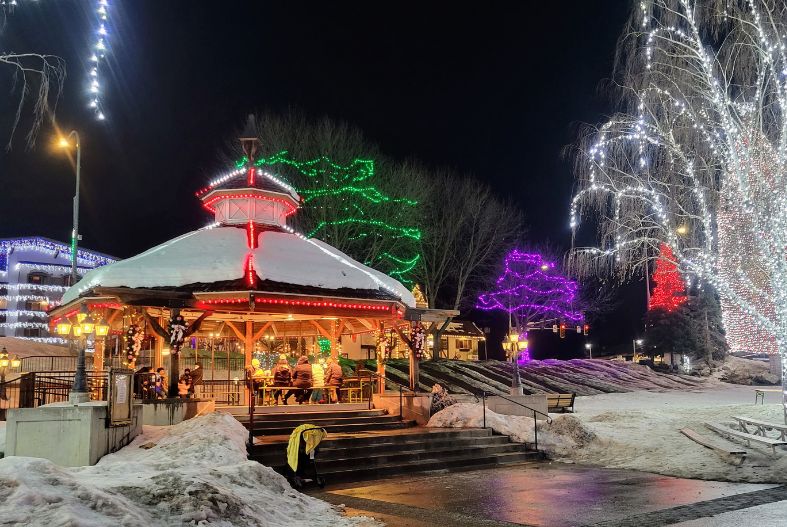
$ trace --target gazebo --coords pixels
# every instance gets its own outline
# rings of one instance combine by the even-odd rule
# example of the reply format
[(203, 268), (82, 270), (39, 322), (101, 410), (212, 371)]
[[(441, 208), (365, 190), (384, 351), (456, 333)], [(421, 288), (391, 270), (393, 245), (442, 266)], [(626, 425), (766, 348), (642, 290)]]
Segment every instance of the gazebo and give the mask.
[[(235, 335), (242, 344), (246, 366), (250, 365), (257, 341), (274, 336), (317, 337), (330, 340), (332, 356), (337, 357), (342, 335), (395, 331), (411, 348), (411, 386), (417, 386), (417, 343), (410, 338), (422, 322), (430, 323), (433, 330), (443, 329), (457, 312), (418, 308), (411, 292), (398, 281), (358, 262), (327, 243), (298, 234), (286, 221), (298, 210), (301, 200), (295, 189), (278, 177), (253, 165), (260, 145), (252, 122), (240, 139), (248, 162), (197, 193), (204, 207), (216, 217), (214, 225), (179, 236), (135, 256), (88, 272), (83, 279), (65, 293), (61, 305), (50, 313), (51, 323), (75, 322), (86, 315), (109, 326), (112, 333), (126, 335), (134, 317), (145, 318), (155, 333), (154, 366), (163, 365), (163, 354), (170, 353), (170, 395), (176, 394), (179, 352), (189, 335), (206, 335), (209, 327)], [(93, 361), (99, 370), (103, 365), (104, 344), (97, 338)], [(378, 374), (384, 376), (384, 360), (378, 360)], [(376, 356), (385, 359), (384, 343)]]

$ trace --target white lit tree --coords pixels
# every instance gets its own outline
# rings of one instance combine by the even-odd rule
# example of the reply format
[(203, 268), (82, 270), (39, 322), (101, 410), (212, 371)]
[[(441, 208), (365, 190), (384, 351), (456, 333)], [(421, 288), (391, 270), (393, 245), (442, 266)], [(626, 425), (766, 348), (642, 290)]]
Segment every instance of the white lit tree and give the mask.
[[(618, 46), (620, 111), (599, 128), (588, 130), (580, 139), (577, 158), (578, 190), (571, 204), (571, 225), (576, 233), (584, 216), (592, 216), (590, 224), (598, 229), (599, 245), (575, 249), (571, 261), (577, 270), (589, 274), (612, 270), (624, 277), (641, 270), (658, 255), (658, 245), (665, 242), (683, 276), (715, 288), (723, 302), (745, 314), (750, 322), (775, 339), (782, 360), (783, 384), (787, 381), (787, 239), (787, 2), (781, 0), (642, 0)], [(725, 258), (731, 252), (747, 254), (745, 258)]]

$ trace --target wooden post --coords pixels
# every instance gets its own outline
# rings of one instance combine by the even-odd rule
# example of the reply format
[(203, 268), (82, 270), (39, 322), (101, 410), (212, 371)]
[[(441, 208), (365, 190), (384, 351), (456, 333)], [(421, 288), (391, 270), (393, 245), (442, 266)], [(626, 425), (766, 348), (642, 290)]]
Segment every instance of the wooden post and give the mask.
[[(245, 320), (245, 327), (244, 350), (244, 364), (245, 368), (249, 368), (252, 362), (254, 347), (254, 341), (253, 320)], [(251, 404), (251, 397), (254, 397), (250, 389), (249, 391), (248, 383), (244, 383), (244, 391), (245, 389), (244, 399)], [(229, 360), (227, 366), (229, 370)]]
[(102, 371), (104, 368), (105, 342), (105, 337), (101, 337), (95, 339), (94, 345), (93, 368), (94, 372)]
[(339, 324), (338, 320), (332, 322), (331, 329), (331, 356), (333, 359), (338, 361), (339, 355), (339, 347), (341, 343), (341, 336), (339, 332)]
[[(385, 383), (386, 368), (382, 361), (384, 357), (380, 352), (379, 348), (375, 351), (377, 351), (377, 364), (378, 384), (378, 394), (384, 394), (386, 388)], [(378, 330), (381, 332), (384, 331), (384, 325), (381, 321), (378, 326)]]
[[(153, 361), (154, 369), (161, 367), (165, 367), (162, 353), (164, 348), (164, 338), (156, 333), (155, 335), (154, 352), (154, 356)], [(161, 327), (165, 327), (165, 322), (163, 317), (159, 317), (158, 322)]]

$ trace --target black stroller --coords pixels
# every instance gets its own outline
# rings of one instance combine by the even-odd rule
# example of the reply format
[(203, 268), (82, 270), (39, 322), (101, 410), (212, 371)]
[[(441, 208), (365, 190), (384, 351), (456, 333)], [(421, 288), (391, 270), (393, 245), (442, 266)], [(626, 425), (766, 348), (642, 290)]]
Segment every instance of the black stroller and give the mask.
[(327, 434), (324, 428), (315, 426), (310, 427), (302, 430), (299, 441), (297, 469), (294, 472), (288, 463), (287, 467), (289, 472), (287, 478), (293, 488), (300, 490), (309, 482), (313, 482), (321, 488), (325, 487), (326, 481), (319, 473), (317, 467), (316, 458), (319, 448), (315, 448), (310, 454), (306, 454), (306, 443), (303, 432), (314, 430), (321, 430)]

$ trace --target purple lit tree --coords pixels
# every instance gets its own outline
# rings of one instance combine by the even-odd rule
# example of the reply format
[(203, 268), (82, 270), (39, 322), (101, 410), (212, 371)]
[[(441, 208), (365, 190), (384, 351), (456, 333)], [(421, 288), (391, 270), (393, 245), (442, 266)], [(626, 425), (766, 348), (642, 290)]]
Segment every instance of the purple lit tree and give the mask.
[[(541, 254), (525, 252), (514, 248), (505, 258), (503, 274), (496, 280), (496, 290), (480, 295), (476, 307), (483, 310), (500, 310), (509, 313), (511, 329), (515, 329), (521, 341), (529, 328), (565, 323), (570, 327), (584, 322), (584, 315), (578, 308), (579, 301), (578, 296), (579, 287), (576, 281), (572, 280), (561, 274), (554, 262), (545, 260)], [(526, 348), (519, 356), (519, 362), (524, 362), (528, 356)]]

